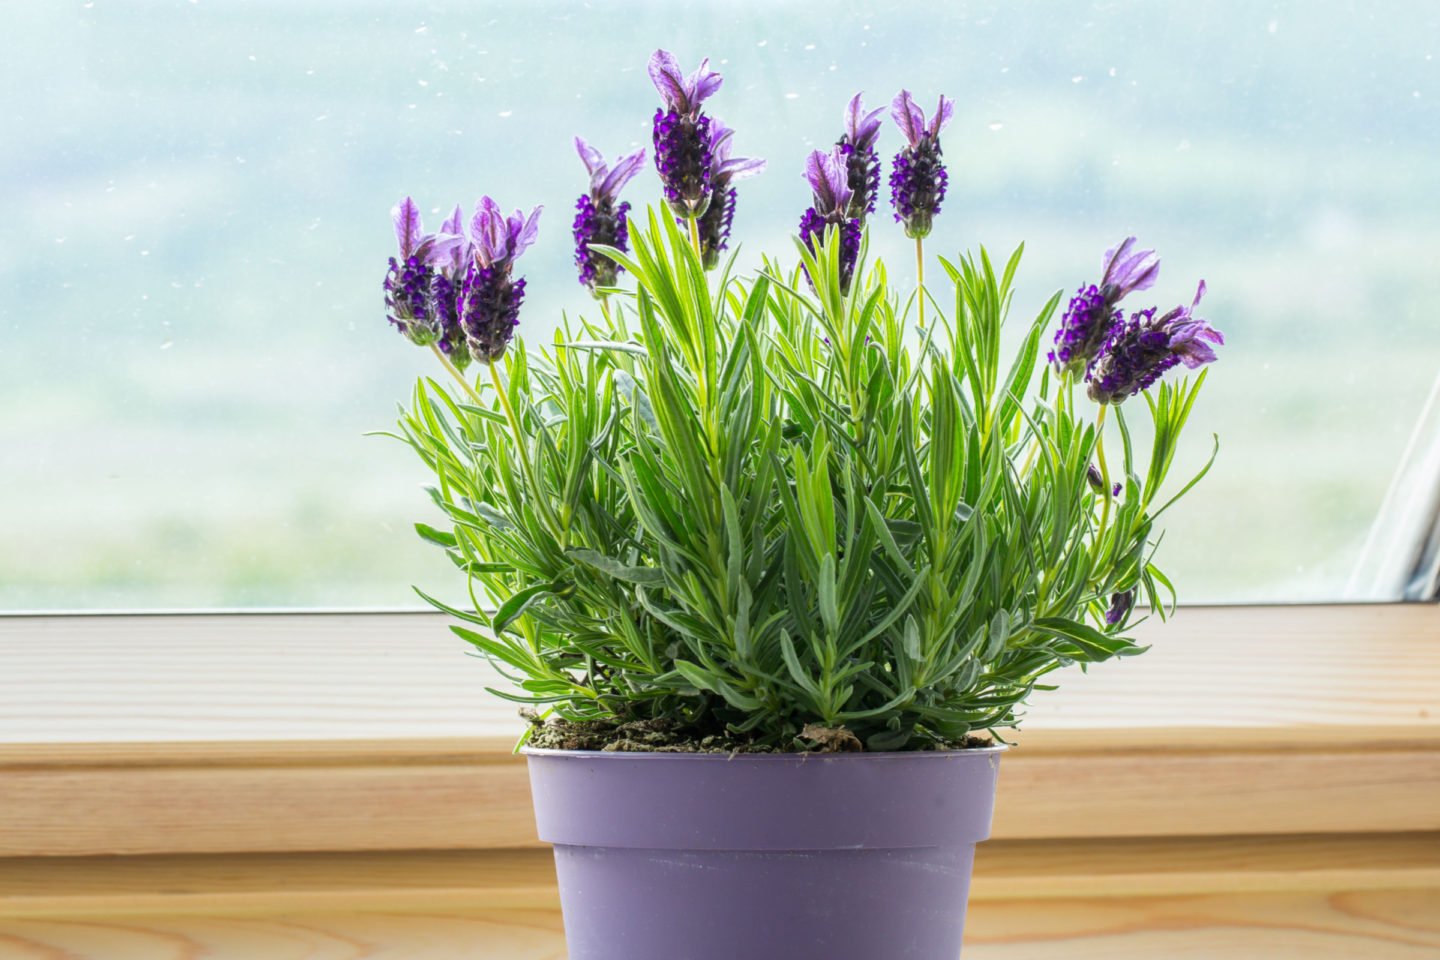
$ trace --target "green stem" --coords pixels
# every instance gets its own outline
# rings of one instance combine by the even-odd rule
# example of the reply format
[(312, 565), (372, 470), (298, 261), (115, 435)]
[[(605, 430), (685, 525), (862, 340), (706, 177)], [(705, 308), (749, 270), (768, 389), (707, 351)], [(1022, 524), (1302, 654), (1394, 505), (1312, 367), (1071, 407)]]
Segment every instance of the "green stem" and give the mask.
[(923, 238), (917, 237), (915, 241), (916, 255), (917, 281), (918, 317), (919, 327), (923, 330), (925, 326), (925, 301), (924, 276)]
[(703, 269), (704, 260), (701, 242), (698, 230), (698, 218), (692, 215), (686, 218), (688, 225), (690, 237), (697, 257), (700, 261)]
[(430, 346), (435, 355), (452, 376), (469, 395), (478, 407), (483, 404), (477, 392), (471, 384), (440, 349), (437, 344), (432, 342)]
[(1111, 507), (1111, 487), (1104, 449), (1104, 426), (1109, 404), (1101, 404), (1097, 419), (1096, 455), (1102, 481), (1102, 489), (1101, 494), (1103, 498), (1101, 521), (1096, 540), (1096, 559), (1099, 560), (1099, 555), (1108, 526)]

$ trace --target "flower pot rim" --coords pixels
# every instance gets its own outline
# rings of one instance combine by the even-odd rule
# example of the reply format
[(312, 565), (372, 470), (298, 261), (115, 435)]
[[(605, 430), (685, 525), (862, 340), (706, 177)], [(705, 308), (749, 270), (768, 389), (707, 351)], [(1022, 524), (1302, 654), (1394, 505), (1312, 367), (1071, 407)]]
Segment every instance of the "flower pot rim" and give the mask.
[(865, 760), (896, 761), (923, 758), (953, 758), (968, 755), (990, 755), (1002, 753), (1011, 748), (1009, 744), (995, 744), (987, 747), (970, 747), (947, 750), (901, 751), (788, 752), (770, 753), (635, 751), (573, 750), (524, 746), (518, 751), (526, 756), (587, 759), (703, 760), (732, 762), (750, 759), (768, 761), (782, 760), (859, 762)]

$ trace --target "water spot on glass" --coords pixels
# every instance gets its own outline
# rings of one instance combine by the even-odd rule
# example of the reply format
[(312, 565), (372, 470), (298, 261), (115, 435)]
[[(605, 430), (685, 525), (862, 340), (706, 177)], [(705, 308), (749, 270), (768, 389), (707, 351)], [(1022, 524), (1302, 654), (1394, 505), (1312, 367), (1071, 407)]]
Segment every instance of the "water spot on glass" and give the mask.
[(1108, 76), (1113, 78), (1117, 76), (1117, 68), (1112, 66), (1108, 70)]
[(134, 240), (136, 235), (134, 234), (124, 235), (123, 239), (126, 243)]
[(795, 92), (788, 92), (784, 94), (784, 98), (788, 100), (793, 100), (798, 99), (800, 95)]
[(314, 118), (315, 122), (319, 122), (328, 119), (328, 114), (321, 114)]
[(1000, 73), (1006, 74), (1011, 71), (1009, 66), (1004, 66), (1000, 68)]
[(166, 350), (170, 349), (173, 345), (173, 340), (166, 340), (159, 345), (159, 350)]
[(987, 125), (987, 129), (993, 132), (997, 132), (1003, 129), (1003, 122), (996, 120), (988, 123)]
[(148, 249), (140, 251), (140, 257), (147, 257), (150, 255), (150, 251)]
[(63, 244), (67, 238), (63, 237), (58, 237), (53, 240), (57, 244)]
[(419, 79), (417, 82), (419, 86), (424, 87), (428, 87), (430, 81), (423, 79)]
[(812, 51), (816, 49), (816, 44), (806, 44), (803, 49), (806, 51)]
[(760, 40), (757, 44), (758, 47), (764, 47), (768, 45), (768, 40)]
[(248, 55), (248, 60), (252, 62), (257, 62), (257, 55), (253, 54)]
[(513, 110), (503, 110), (498, 113), (499, 118), (510, 118), (513, 114)]
[(411, 104), (407, 104), (407, 109), (411, 110), (415, 110), (418, 106), (414, 103), (409, 103)]
[(1267, 33), (1274, 36), (1278, 31), (1278, 19), (1271, 19), (1267, 25)]
[(1415, 99), (1420, 99), (1422, 96), (1421, 91), (1417, 90), (1412, 92), (1412, 97)]
[(428, 32), (428, 26), (423, 25), (415, 29), (414, 33), (418, 35), (422, 35)]
[(831, 72), (835, 72), (838, 68), (837, 64), (832, 63), (828, 69)]
[(1083, 75), (1076, 75), (1071, 78), (1072, 84), (1078, 84), (1082, 83), (1084, 79)]
[(1191, 142), (1187, 139), (1182, 139), (1177, 145), (1176, 150), (1179, 152), (1188, 151), (1191, 147)]

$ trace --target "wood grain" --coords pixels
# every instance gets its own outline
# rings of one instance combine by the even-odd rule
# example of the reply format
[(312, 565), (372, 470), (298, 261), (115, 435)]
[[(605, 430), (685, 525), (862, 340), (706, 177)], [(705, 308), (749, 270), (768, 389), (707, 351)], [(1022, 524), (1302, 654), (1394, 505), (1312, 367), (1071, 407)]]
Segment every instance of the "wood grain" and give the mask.
[[(0, 856), (507, 848), (535, 843), (524, 763), (510, 755), (511, 708), (479, 692), (487, 677), (479, 661), (460, 662), (441, 618), (424, 614), (0, 618)], [(1102, 667), (1040, 703), (1003, 765), (994, 833), (1003, 839), (1424, 831), (1440, 825), (1440, 605), (1190, 608), (1164, 629), (1148, 625), (1141, 637), (1157, 644), (1147, 656)]]
[[(0, 862), (0, 958), (59, 960), (224, 960), (259, 957), (313, 960), (381, 958), (504, 960), (561, 960), (564, 948), (550, 856), (544, 851), (409, 853), (47, 859)], [(981, 847), (967, 926), (966, 960), (1239, 958), (1243, 960), (1419, 960), (1440, 955), (1440, 835), (1035, 842), (992, 842)]]
[[(11, 748), (0, 755), (0, 856), (504, 848), (536, 844), (525, 761), (510, 754), (503, 741), (427, 740), (415, 741), (129, 746), (117, 756), (109, 745)], [(1033, 733), (1003, 758), (993, 835), (1008, 839), (1426, 831), (1440, 828), (1440, 739), (1428, 727), (1377, 746), (1356, 738), (1318, 737), (1307, 731), (1284, 738), (1269, 730), (1252, 742), (1237, 731), (1231, 743), (1181, 730), (1167, 738), (1151, 729), (1127, 747), (1124, 736)]]
[[(498, 679), (446, 629), (446, 619), (433, 613), (0, 617), (0, 743), (435, 738), (463, 736), (516, 737), (520, 728), (513, 706), (484, 693)], [(1183, 609), (1168, 625), (1151, 619), (1136, 634), (1153, 648), (1143, 657), (1098, 666), (1087, 676), (1060, 674), (1060, 691), (1037, 696), (1028, 723), (1033, 730), (1164, 727), (1440, 727), (1440, 605), (1384, 604), (1277, 607), (1200, 607)]]

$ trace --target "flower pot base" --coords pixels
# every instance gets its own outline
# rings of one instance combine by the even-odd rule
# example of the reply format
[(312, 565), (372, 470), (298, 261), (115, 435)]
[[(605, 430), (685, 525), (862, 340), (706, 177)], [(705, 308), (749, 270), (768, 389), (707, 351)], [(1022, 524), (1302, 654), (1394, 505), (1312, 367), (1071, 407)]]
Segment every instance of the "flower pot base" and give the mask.
[(975, 843), (988, 836), (1000, 751), (993, 748), (950, 752), (746, 756), (528, 751), (540, 837), (554, 844), (570, 960), (950, 960), (958, 958)]

